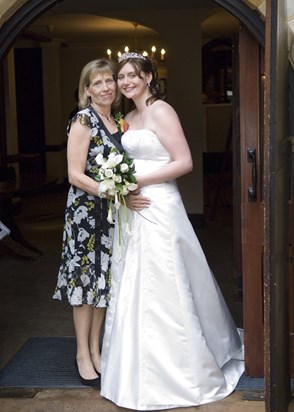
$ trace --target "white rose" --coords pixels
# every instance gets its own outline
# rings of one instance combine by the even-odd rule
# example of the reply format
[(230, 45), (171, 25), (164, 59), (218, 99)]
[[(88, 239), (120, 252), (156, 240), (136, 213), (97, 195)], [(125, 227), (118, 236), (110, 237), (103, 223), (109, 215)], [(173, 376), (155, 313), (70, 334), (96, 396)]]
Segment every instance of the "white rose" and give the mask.
[(105, 180), (101, 182), (100, 181), (99, 188), (99, 193), (101, 194), (105, 193), (110, 190), (115, 188), (115, 182), (114, 182), (111, 180)]
[(128, 171), (129, 169), (128, 165), (126, 163), (122, 163), (120, 167), (121, 168), (121, 172), (124, 173)]
[(113, 177), (113, 181), (118, 182), (116, 183), (121, 183), (122, 181), (122, 179), (120, 175), (118, 175), (114, 174)]
[(127, 188), (129, 191), (133, 191), (137, 189), (138, 185), (134, 183), (131, 183), (127, 182), (126, 184)]
[(109, 178), (113, 176), (113, 170), (111, 169), (106, 169), (105, 172), (105, 176)]

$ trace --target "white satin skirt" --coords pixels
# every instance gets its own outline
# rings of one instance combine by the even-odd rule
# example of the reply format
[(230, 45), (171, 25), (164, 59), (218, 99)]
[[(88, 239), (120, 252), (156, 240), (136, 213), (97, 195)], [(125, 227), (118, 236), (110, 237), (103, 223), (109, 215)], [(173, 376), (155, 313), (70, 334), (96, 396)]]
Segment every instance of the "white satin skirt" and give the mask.
[(229, 395), (235, 388), (244, 369), (242, 340), (207, 262), (204, 254), (188, 218), (175, 182), (145, 187), (143, 194), (153, 199), (151, 206), (140, 213), (128, 211), (128, 219), (131, 229), (131, 235), (126, 234), (125, 225), (127, 219), (125, 209), (121, 209), (122, 229), (122, 236), (119, 235), (119, 224), (116, 228), (112, 269), (111, 303), (107, 311), (102, 352), (102, 372), (101, 395), (122, 407), (138, 410), (156, 410), (199, 405), (219, 400)]

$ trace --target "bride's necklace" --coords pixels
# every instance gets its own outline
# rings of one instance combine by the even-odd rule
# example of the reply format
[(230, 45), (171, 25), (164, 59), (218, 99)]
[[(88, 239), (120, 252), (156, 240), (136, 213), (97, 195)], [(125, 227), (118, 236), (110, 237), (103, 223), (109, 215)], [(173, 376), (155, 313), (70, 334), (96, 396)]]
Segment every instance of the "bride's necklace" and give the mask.
[(110, 122), (111, 122), (112, 116), (111, 114), (107, 115), (104, 114), (99, 112), (100, 111), (96, 110), (98, 114), (104, 117)]

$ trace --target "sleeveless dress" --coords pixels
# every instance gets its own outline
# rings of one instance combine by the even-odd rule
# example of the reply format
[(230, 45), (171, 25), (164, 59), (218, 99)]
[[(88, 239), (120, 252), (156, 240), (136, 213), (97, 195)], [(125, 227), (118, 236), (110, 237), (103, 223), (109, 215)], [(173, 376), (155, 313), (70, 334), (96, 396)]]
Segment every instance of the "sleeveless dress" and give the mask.
[[(239, 333), (230, 314), (220, 290), (209, 267), (204, 254), (188, 218), (175, 181), (143, 187), (142, 193), (151, 199), (151, 207), (140, 212), (127, 212), (132, 235), (127, 234), (124, 227), (128, 218), (121, 213), (123, 241), (119, 247), (117, 224), (114, 240), (114, 251), (112, 263), (111, 301), (107, 311), (102, 352), (102, 372), (101, 395), (122, 407), (138, 410), (156, 410), (200, 405), (222, 399), (234, 390), (240, 377), (244, 371), (243, 348)], [(155, 171), (171, 161), (169, 154), (151, 130), (129, 130), (121, 137), (124, 148), (134, 160), (137, 174), (142, 175)]]
[[(52, 299), (66, 300), (73, 306), (79, 306), (86, 304), (96, 307), (107, 307), (110, 299), (109, 289), (110, 285), (110, 271), (114, 226), (107, 222), (108, 204), (107, 200), (92, 195), (72, 185), (69, 189), (65, 214), (61, 259), (56, 288)], [(90, 142), (85, 173), (95, 180), (98, 171), (95, 157), (101, 152), (105, 158), (109, 153), (112, 147), (117, 147), (122, 153), (123, 151), (120, 141), (121, 137), (119, 132), (114, 135), (111, 135), (94, 109), (91, 106), (78, 112), (72, 121), (79, 121), (90, 128)]]

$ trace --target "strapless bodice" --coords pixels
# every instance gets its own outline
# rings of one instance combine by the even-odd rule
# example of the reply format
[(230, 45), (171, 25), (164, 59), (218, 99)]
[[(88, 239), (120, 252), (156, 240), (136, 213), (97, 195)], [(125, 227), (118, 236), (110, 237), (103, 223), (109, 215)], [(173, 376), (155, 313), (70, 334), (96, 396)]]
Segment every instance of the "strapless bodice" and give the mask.
[(134, 159), (137, 174), (140, 175), (148, 173), (158, 169), (171, 161), (171, 157), (154, 132), (150, 130), (144, 129), (134, 130), (130, 129), (122, 136), (122, 142), (123, 146), (128, 153), (130, 157)]

